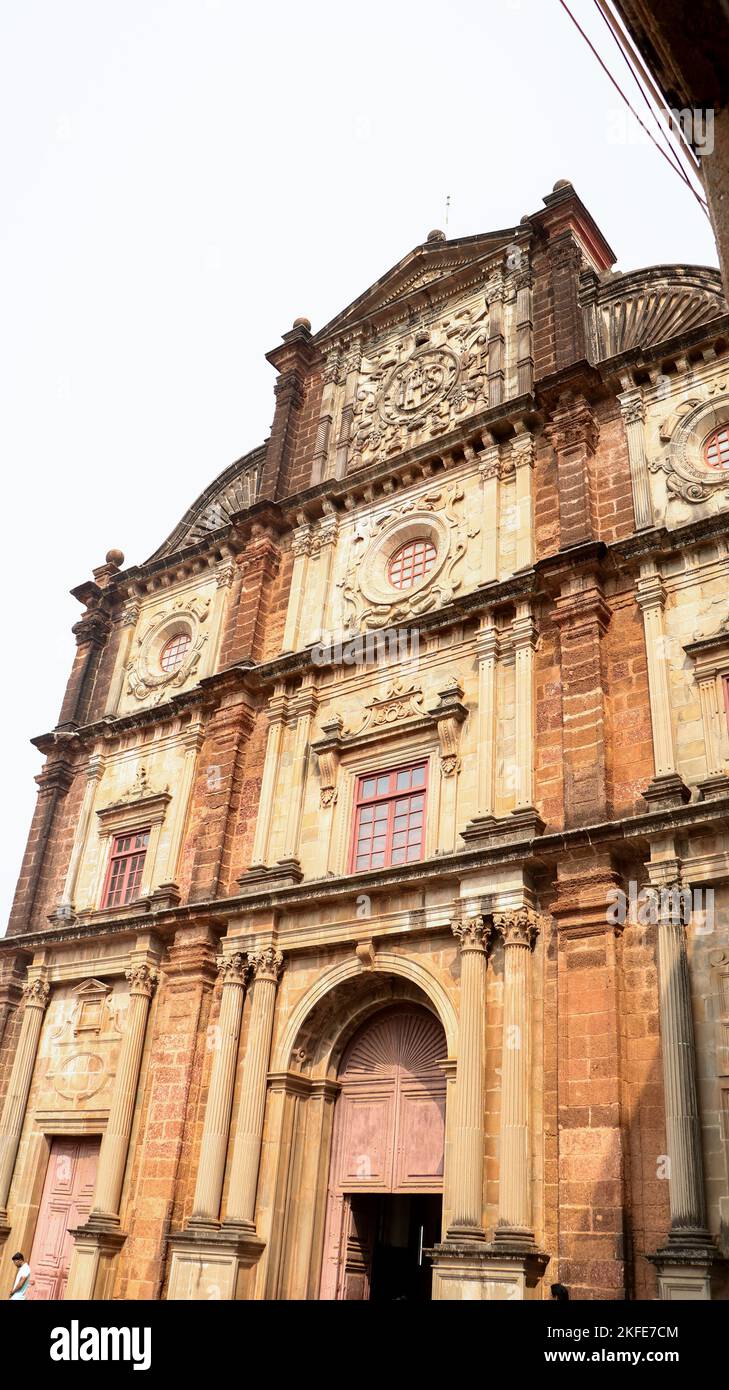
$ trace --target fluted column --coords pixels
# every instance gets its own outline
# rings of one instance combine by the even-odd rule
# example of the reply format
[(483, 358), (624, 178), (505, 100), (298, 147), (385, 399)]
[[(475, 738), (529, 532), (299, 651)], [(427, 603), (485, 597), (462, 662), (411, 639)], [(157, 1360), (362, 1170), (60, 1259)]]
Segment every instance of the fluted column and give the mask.
[(36, 978), (24, 986), (24, 1010), (20, 1033), (0, 1123), (0, 1225), (6, 1220), (8, 1198), (31, 1085), (44, 1014), (50, 998), (50, 988), (44, 979)]
[(534, 1240), (531, 1222), (530, 1181), (530, 1035), (530, 953), (538, 931), (536, 915), (526, 907), (494, 916), (494, 926), (503, 939), (504, 953), (503, 1038), (502, 1052), (500, 1144), (499, 1155), (499, 1203), (495, 1242), (532, 1248)]
[(671, 1239), (683, 1240), (687, 1237), (695, 1237), (706, 1242), (708, 1238), (704, 1186), (693, 1023), (688, 962), (680, 885), (674, 885), (670, 890), (662, 889), (658, 929), (658, 958), (660, 1023), (665, 1101), (667, 1146), (669, 1159), (669, 1193), (671, 1216)]
[(283, 963), (283, 956), (272, 945), (256, 953), (250, 953), (248, 959), (254, 974), (249, 1032), (243, 1072), (240, 1104), (235, 1135), (225, 1224), (253, 1229), (255, 1225), (255, 1204), (265, 1110), (267, 1082), (277, 986)]
[(482, 915), (475, 915), (453, 922), (452, 929), (459, 941), (461, 958), (460, 1014), (456, 1084), (456, 1117), (452, 1140), (451, 1181), (452, 1187), (451, 1225), (447, 1233), (450, 1240), (484, 1240), (482, 1217), (483, 1209), (485, 1014), (486, 986), (486, 949), (491, 929)]
[(107, 1126), (101, 1144), (93, 1208), (89, 1219), (91, 1224), (119, 1224), (119, 1209), (140, 1072), (149, 1008), (158, 980), (157, 971), (145, 962), (133, 966), (126, 974), (130, 984), (130, 997), (123, 1038), (120, 1050)]
[(250, 970), (247, 955), (237, 951), (221, 964), (222, 990), (214, 1056), (205, 1113), (191, 1224), (217, 1224), (220, 1212), (243, 1006), (246, 982)]

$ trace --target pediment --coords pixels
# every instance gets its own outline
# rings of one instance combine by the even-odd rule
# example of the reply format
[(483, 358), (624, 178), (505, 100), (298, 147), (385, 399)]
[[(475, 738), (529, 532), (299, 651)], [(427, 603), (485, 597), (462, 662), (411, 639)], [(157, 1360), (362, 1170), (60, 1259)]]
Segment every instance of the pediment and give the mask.
[(469, 277), (469, 272), (476, 278), (481, 271), (485, 277), (502, 257), (505, 249), (516, 244), (518, 238), (524, 243), (528, 234), (522, 226), (482, 235), (451, 240), (429, 240), (413, 249), (317, 333), (316, 341), (322, 343), (372, 319), (378, 322), (401, 309), (405, 311), (416, 305), (420, 296), (430, 300), (439, 298), (438, 289), (445, 295)]
[(595, 348), (598, 360), (609, 359), (633, 348), (643, 348), (673, 338), (727, 312), (719, 272), (711, 267), (667, 265), (646, 268), (638, 271), (606, 275), (598, 286), (594, 299), (585, 309), (588, 320), (592, 317)]

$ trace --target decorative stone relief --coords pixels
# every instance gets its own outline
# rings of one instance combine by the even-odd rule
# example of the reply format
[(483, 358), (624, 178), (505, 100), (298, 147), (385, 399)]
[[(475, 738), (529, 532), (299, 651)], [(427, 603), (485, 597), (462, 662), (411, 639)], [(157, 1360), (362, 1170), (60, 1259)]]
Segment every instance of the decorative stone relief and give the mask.
[(666, 486), (669, 497), (679, 498), (690, 503), (702, 503), (717, 495), (722, 502), (729, 502), (729, 471), (708, 465), (704, 460), (703, 445), (709, 433), (729, 422), (729, 377), (713, 384), (714, 400), (692, 398), (684, 402), (661, 424), (660, 437), (667, 445), (663, 453), (648, 463), (651, 473), (663, 472), (666, 476)]
[(460, 415), (488, 406), (488, 308), (483, 294), (454, 307), (453, 311), (429, 328), (377, 346), (362, 356), (353, 410), (350, 467), (359, 468), (386, 459), (429, 438), (435, 438), (449, 430)]
[[(148, 701), (154, 705), (158, 704), (169, 690), (181, 687), (197, 669), (208, 634), (202, 630), (209, 613), (211, 599), (181, 597), (152, 620), (137, 637), (135, 654), (126, 666), (127, 692), (140, 701)], [(180, 665), (169, 671), (164, 670), (159, 659), (167, 641), (179, 634), (189, 638), (189, 645)]]
[[(477, 521), (463, 515), (464, 490), (462, 484), (454, 484), (405, 500), (373, 519), (363, 520), (354, 535), (349, 566), (339, 585), (343, 629), (350, 632), (364, 628), (374, 629), (415, 619), (422, 614), (451, 601), (462, 582), (462, 567), (467, 551), (468, 541), (477, 535), (480, 529)], [(395, 589), (388, 577), (388, 560), (400, 546), (417, 537), (429, 540), (436, 549), (436, 561), (426, 575), (406, 590)]]
[(404, 680), (394, 680), (383, 696), (373, 698), (365, 707), (366, 712), (360, 728), (356, 730), (344, 730), (344, 734), (358, 735), (367, 731), (422, 716), (426, 713), (422, 704), (422, 690), (414, 685), (406, 686)]

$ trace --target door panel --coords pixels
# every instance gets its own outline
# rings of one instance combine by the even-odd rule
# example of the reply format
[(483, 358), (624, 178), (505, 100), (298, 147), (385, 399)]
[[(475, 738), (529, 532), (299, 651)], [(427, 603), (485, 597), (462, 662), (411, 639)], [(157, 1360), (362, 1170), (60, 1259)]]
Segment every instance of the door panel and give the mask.
[(445, 1092), (444, 1087), (403, 1085), (399, 1097), (397, 1149), (393, 1191), (439, 1191), (442, 1185), (445, 1129)]
[(100, 1143), (99, 1138), (54, 1138), (52, 1144), (30, 1261), (31, 1267), (31, 1285), (28, 1296), (35, 1300), (61, 1299), (64, 1295), (74, 1240), (68, 1233), (86, 1220), (91, 1210)]
[(392, 1179), (393, 1146), (392, 1141), (395, 1122), (395, 1087), (369, 1087), (365, 1085), (355, 1094), (342, 1096), (342, 1142), (337, 1177), (338, 1187), (349, 1190), (389, 1190)]

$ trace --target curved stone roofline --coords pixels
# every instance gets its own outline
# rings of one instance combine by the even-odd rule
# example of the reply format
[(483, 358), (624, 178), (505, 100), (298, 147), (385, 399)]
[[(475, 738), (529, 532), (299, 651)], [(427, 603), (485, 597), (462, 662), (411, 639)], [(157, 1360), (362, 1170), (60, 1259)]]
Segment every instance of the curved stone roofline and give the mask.
[(163, 543), (144, 563), (149, 564), (197, 543), (227, 525), (233, 515), (251, 506), (256, 499), (261, 463), (265, 454), (265, 444), (255, 448), (222, 471), (199, 496), (188, 509), (176, 527)]

